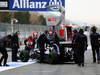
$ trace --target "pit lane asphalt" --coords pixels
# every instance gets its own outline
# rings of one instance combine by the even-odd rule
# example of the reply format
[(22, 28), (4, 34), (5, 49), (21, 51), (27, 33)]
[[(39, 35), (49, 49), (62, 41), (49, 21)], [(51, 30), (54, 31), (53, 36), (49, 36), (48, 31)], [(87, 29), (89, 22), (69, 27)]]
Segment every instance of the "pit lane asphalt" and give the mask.
[[(85, 67), (79, 67), (75, 64), (72, 62), (67, 62), (60, 64), (52, 65), (44, 63), (46, 64), (42, 64), (36, 63), (24, 66), (12, 69), (0, 72), (0, 75), (100, 75), (100, 64), (94, 63), (92, 63), (92, 54), (91, 50), (87, 50), (85, 53)], [(8, 52), (9, 55), (8, 62), (11, 62), (11, 52)]]

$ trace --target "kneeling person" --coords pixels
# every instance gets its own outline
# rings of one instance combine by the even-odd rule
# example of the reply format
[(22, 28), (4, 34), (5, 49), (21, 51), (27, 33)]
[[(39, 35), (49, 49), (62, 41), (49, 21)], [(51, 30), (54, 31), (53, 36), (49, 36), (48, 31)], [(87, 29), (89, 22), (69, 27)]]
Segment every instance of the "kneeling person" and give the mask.
[(32, 54), (33, 53), (35, 45), (35, 41), (32, 37), (31, 35), (24, 41), (25, 47), (26, 48), (24, 49), (29, 50), (29, 54), (31, 50)]

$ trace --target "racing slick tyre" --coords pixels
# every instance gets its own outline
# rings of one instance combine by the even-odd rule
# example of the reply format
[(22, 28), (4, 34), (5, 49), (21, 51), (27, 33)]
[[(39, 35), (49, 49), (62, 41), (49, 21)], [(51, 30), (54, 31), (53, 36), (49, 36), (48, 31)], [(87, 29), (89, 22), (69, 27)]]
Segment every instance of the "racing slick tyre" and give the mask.
[(50, 52), (48, 56), (49, 64), (55, 64), (59, 63), (59, 54), (58, 56), (57, 52)]
[(27, 62), (29, 59), (29, 52), (26, 50), (22, 50), (24, 51), (20, 51), (19, 55), (19, 59), (23, 62)]

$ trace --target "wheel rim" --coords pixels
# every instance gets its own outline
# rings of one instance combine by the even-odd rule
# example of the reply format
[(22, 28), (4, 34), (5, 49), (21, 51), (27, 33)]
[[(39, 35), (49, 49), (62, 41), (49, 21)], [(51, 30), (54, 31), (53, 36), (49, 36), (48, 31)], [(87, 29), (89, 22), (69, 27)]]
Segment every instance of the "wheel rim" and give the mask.
[(26, 57), (25, 59), (25, 55), (23, 51), (21, 51), (20, 54), (19, 58), (21, 61), (25, 61)]

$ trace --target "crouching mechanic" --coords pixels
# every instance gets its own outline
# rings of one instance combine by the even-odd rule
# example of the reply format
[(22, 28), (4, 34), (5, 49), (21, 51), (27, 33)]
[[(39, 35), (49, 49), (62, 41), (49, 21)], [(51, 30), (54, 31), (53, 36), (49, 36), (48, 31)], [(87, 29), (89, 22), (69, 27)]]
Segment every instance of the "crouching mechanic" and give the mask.
[(4, 60), (3, 66), (9, 66), (7, 63), (8, 54), (7, 53), (6, 47), (8, 42), (10, 42), (11, 38), (11, 35), (7, 35), (9, 36), (2, 37), (0, 40), (0, 52), (2, 55), (1, 59), (0, 60), (0, 66), (2, 66), (2, 62), (4, 58)]
[(32, 38), (31, 34), (24, 42), (25, 46), (25, 49), (29, 51), (30, 54), (30, 52), (33, 53), (34, 52), (35, 42), (36, 41)]

